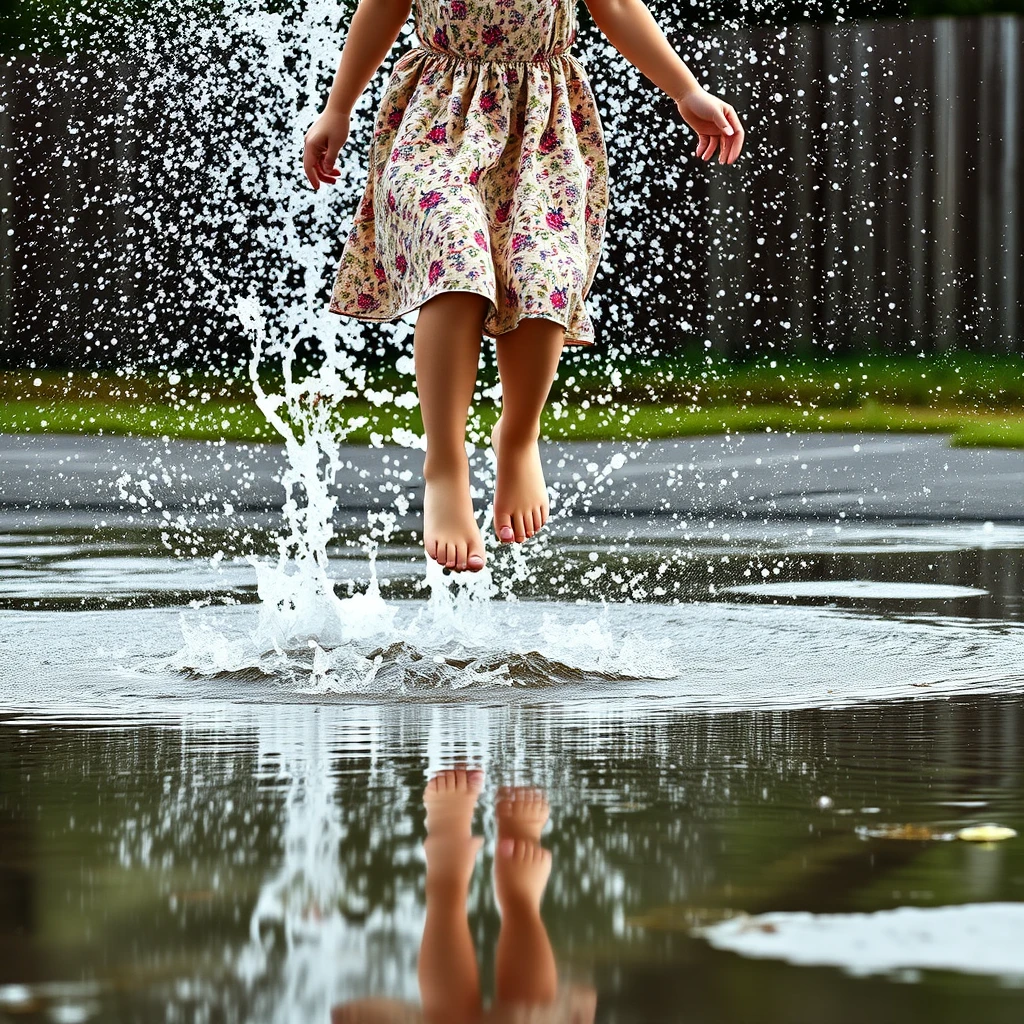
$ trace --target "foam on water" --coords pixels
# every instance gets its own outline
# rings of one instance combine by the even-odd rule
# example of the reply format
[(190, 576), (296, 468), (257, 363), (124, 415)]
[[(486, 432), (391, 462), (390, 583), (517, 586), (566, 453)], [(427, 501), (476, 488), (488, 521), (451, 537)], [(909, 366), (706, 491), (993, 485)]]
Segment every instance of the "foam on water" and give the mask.
[(806, 912), (783, 912), (734, 918), (702, 929), (701, 933), (714, 947), (757, 958), (774, 958), (800, 965), (836, 966), (856, 976), (918, 969), (954, 971), (1000, 976), (1017, 985), (1024, 985), (1024, 903), (988, 903), (935, 907), (903, 907), (869, 913), (817, 914)]

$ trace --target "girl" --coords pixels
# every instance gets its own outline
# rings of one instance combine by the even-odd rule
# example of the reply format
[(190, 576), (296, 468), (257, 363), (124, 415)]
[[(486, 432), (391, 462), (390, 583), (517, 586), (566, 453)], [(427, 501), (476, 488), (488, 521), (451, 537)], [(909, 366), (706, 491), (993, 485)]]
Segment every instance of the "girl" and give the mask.
[[(501, 414), (491, 437), (498, 465), (492, 524), (500, 542), (522, 542), (543, 527), (550, 509), (538, 446), (541, 416), (564, 344), (593, 344), (595, 331), (584, 303), (599, 262), (608, 206), (608, 171), (604, 134), (587, 73), (570, 51), (577, 34), (576, 0), (415, 0), (416, 45), (396, 59), (375, 119), (366, 187), (341, 256), (328, 309), (363, 320), (392, 321), (418, 308), (414, 340), (416, 380), (426, 439), (423, 543), (428, 556), (449, 569), (479, 571), (486, 558), (471, 499), (464, 431), (476, 381), (482, 333), (495, 338), (502, 393)], [(695, 156), (731, 165), (742, 149), (745, 132), (733, 107), (703, 90), (671, 47), (642, 0), (585, 0), (595, 22), (620, 53), (675, 101), (681, 117), (699, 136)], [(326, 106), (305, 136), (303, 166), (313, 190), (338, 180), (337, 156), (349, 134), (350, 110), (388, 53), (410, 13), (413, 0), (359, 0)]]

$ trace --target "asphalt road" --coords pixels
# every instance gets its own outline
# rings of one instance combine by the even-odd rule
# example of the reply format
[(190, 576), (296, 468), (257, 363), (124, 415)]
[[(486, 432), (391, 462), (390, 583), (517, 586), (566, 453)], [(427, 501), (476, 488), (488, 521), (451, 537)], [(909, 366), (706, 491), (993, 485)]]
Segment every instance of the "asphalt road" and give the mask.
[[(754, 433), (639, 443), (553, 443), (543, 446), (547, 477), (562, 502), (572, 500), (579, 511), (602, 515), (627, 513), (734, 518), (910, 518), (926, 520), (1024, 520), (1024, 450), (952, 449), (942, 435), (817, 434), (791, 435)], [(61, 510), (174, 512), (271, 511), (280, 508), (285, 494), (279, 478), (285, 464), (282, 446), (109, 437), (49, 435), (0, 435), (0, 507), (9, 511)], [(333, 489), (339, 511), (392, 506), (397, 494), (406, 498), (409, 512), (418, 511), (422, 496), (422, 453), (414, 449), (342, 446), (342, 466)], [(483, 465), (483, 453), (476, 453), (474, 464)]]

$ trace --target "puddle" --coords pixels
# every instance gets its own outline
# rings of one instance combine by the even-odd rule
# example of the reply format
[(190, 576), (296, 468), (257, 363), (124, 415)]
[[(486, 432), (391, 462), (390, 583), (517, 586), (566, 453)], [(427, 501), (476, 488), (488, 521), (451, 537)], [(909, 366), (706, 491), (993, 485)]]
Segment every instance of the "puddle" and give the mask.
[[(1019, 585), (1024, 535), (1012, 526), (857, 524), (709, 522), (685, 530), (653, 519), (608, 521), (594, 544), (557, 529), (526, 558), (500, 551), (493, 576), (453, 595), (402, 530), (375, 544), (372, 569), (359, 533), (340, 531), (327, 554), (334, 594), (317, 593), (312, 575), (273, 575), (268, 525), (252, 524), (247, 547), (212, 524), (192, 532), (192, 548), (173, 553), (146, 524), (71, 522), (52, 512), (44, 528), (7, 518), (0, 548), (0, 1020), (321, 1020), (379, 997), (417, 1004), (426, 914), (423, 786), (438, 772), (469, 764), (485, 775), (472, 826), (483, 842), (465, 902), (483, 988), (493, 989), (501, 921), (492, 884), (502, 787), (531, 787), (551, 806), (540, 840), (552, 859), (541, 912), (569, 1016), (640, 1024), (676, 1020), (682, 1004), (698, 1019), (799, 1020), (810, 998), (829, 1020), (918, 1019), (921, 998), (930, 1001), (929, 1022), (1019, 1019), (1018, 910), (1024, 903), (1024, 659)], [(977, 827), (999, 826), (1001, 841), (953, 842)]]
[(500, 923), (491, 877), (499, 851), (499, 804), (506, 787), (528, 787), (551, 808), (539, 840), (551, 859), (541, 918), (563, 988), (594, 1001), (597, 1021), (671, 1021), (682, 1004), (695, 1019), (799, 1020), (810, 998), (828, 1020), (911, 1019), (924, 999), (933, 1022), (1018, 1020), (1021, 910), (1024, 905), (1024, 843), (895, 842), (862, 834), (880, 819), (949, 830), (995, 821), (1019, 826), (1024, 818), (1024, 703), (1019, 695), (872, 703), (851, 708), (710, 713), (645, 708), (628, 701), (518, 707), (513, 704), (270, 704), (164, 699), (101, 710), (78, 698), (65, 672), (41, 672), (67, 692), (60, 706), (3, 715), (0, 733), (0, 1013), (17, 1020), (193, 1019), (327, 1021), (332, 1009), (375, 997), (418, 1002), (426, 903), (422, 790), (435, 773), (465, 763), (483, 772), (483, 786), (470, 823), (483, 842), (467, 887), (466, 917), (485, 993), (492, 992)]

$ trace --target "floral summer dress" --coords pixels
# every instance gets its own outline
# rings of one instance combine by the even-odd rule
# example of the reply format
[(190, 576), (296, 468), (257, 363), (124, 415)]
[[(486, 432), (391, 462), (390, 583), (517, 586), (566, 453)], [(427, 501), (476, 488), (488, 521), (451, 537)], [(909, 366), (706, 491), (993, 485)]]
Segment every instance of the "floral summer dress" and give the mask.
[(414, 0), (417, 45), (406, 50), (395, 62), (375, 119), (366, 187), (345, 242), (328, 310), (368, 321), (394, 321), (443, 291), (471, 291), (490, 299), (482, 332), (493, 337), (512, 330), (523, 317), (545, 317), (565, 326), (565, 343), (592, 344), (596, 334), (584, 301), (599, 263), (608, 207), (608, 169), (604, 135), (587, 73), (569, 49), (577, 36), (576, 0)]

